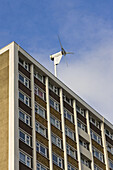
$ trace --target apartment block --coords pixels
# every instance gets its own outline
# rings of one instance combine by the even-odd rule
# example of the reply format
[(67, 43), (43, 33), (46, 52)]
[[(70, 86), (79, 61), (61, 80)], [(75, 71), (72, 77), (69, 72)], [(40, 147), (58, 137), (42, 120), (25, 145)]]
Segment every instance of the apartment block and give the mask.
[(22, 48), (14, 42), (0, 49), (0, 92), (1, 90), (0, 99), (0, 170), (113, 170), (113, 125), (98, 113), (75, 93), (64, 84), (30, 55)]

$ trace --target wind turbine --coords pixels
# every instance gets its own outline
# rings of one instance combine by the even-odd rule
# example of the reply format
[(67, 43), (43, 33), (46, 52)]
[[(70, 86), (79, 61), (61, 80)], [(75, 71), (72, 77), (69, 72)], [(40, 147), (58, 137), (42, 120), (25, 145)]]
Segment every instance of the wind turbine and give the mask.
[(66, 56), (68, 54), (75, 54), (72, 52), (66, 52), (63, 47), (60, 40), (59, 35), (58, 37), (61, 49), (61, 51), (54, 54), (50, 55), (50, 58), (53, 62), (54, 60), (54, 68), (56, 78), (57, 76), (56, 66), (60, 63), (62, 56)]

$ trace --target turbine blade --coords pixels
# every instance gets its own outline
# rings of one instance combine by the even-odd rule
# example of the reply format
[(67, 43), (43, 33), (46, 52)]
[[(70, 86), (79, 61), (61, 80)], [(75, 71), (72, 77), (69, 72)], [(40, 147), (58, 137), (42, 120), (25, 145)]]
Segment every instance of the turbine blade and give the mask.
[(74, 54), (74, 52), (66, 52), (66, 54)]
[(63, 48), (63, 47), (61, 43), (59, 35), (58, 34), (58, 38), (61, 48), (62, 50)]

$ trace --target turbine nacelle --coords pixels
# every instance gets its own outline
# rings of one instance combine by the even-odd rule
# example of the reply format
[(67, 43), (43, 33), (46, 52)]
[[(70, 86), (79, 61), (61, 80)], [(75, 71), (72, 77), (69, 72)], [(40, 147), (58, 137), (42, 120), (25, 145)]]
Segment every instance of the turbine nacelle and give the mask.
[(61, 56), (62, 54), (61, 50), (60, 52), (58, 52), (54, 54), (50, 55), (50, 58), (53, 62), (55, 58)]
[(59, 37), (58, 37), (61, 48), (61, 51), (54, 54), (50, 55), (50, 58), (53, 62), (54, 60), (55, 72), (55, 76), (57, 76), (56, 73), (56, 65), (58, 65), (59, 64), (62, 57), (62, 56), (66, 56), (66, 54), (74, 54), (71, 52), (66, 52), (62, 46), (61, 42)]

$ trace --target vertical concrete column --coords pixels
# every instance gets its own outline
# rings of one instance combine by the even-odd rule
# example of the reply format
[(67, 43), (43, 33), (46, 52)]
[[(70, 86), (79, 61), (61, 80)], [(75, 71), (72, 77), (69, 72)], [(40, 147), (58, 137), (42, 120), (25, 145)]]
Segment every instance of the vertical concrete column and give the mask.
[(9, 137), (8, 142), (9, 140), (8, 159), (9, 157), (8, 165), (8, 169), (11, 170), (19, 170), (19, 138), (18, 121), (18, 51), (16, 46), (14, 42), (9, 46)]
[(33, 151), (33, 170), (34, 170), (38, 169), (36, 167), (36, 136), (35, 121), (35, 103), (34, 88), (34, 65), (32, 64), (30, 68), (31, 68), (31, 100), (32, 114), (32, 137)]
[(75, 130), (76, 137), (77, 147), (77, 153), (79, 166), (79, 170), (82, 170), (81, 165), (81, 156), (80, 151), (79, 138), (78, 127), (77, 118), (76, 105), (76, 100), (73, 100), (73, 104), (74, 116)]
[(61, 121), (62, 125), (62, 129), (63, 137), (63, 142), (64, 156), (64, 169), (67, 170), (68, 170), (67, 157), (67, 152), (66, 145), (66, 141), (65, 128), (65, 124), (64, 115), (63, 102), (63, 91), (64, 90), (60, 89), (60, 107), (61, 115), (61, 119), (62, 123)]
[(103, 130), (105, 129), (104, 126), (104, 119), (103, 117), (103, 122), (101, 124), (101, 128), (102, 134), (101, 132), (102, 136), (102, 139), (104, 151), (104, 156), (105, 160), (106, 170), (109, 170), (109, 168), (108, 155), (106, 145), (105, 131)]
[(19, 125), (19, 120), (18, 122), (19, 118), (18, 105), (18, 101), (17, 99), (19, 98), (18, 89), (18, 61), (19, 57), (18, 56), (18, 52), (19, 48), (18, 48), (17, 44), (14, 43), (14, 125), (15, 123), (14, 128), (14, 132), (15, 136), (14, 134), (15, 146), (14, 148), (15, 152), (15, 156), (14, 154), (15, 160), (15, 170), (19, 170), (19, 127), (18, 129)]
[(47, 114), (48, 128), (48, 133), (49, 147), (49, 154), (50, 166), (50, 170), (53, 170), (53, 166), (52, 155), (52, 146), (51, 133), (51, 128), (50, 115), (50, 108), (49, 95), (49, 81), (47, 76), (46, 79), (46, 95), (47, 109)]
[(92, 144), (91, 136), (90, 129), (90, 125), (89, 116), (89, 112), (90, 111), (86, 110), (86, 115), (87, 127), (87, 131), (89, 136), (90, 142), (89, 140), (90, 144), (89, 149), (90, 149), (92, 162), (91, 165), (91, 169), (94, 170), (94, 161), (93, 157)]

